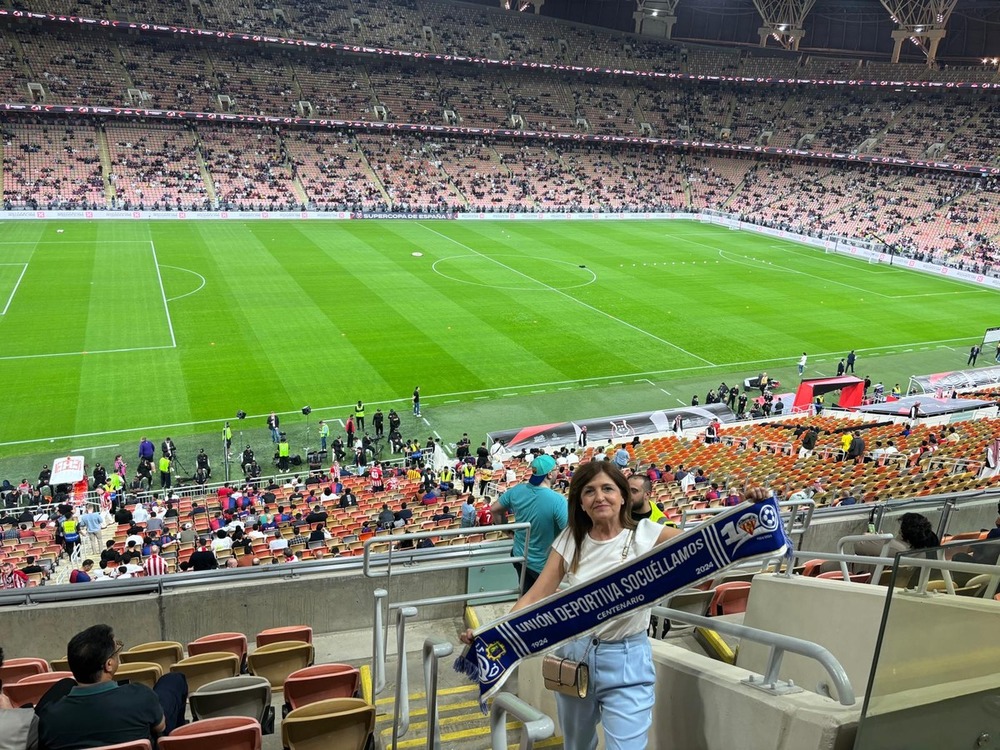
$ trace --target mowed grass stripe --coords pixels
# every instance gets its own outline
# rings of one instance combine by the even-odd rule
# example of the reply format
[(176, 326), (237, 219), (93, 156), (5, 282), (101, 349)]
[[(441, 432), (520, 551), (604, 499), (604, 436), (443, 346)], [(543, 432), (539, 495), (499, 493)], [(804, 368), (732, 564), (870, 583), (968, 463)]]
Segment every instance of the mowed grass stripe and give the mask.
[[(632, 369), (637, 361), (647, 361), (650, 356), (660, 361), (677, 362), (679, 357), (687, 359), (668, 345), (652, 340), (649, 336), (577, 303), (602, 281), (581, 288), (553, 291), (545, 287), (546, 281), (541, 281), (537, 290), (531, 288), (532, 280), (546, 264), (559, 263), (566, 264), (575, 269), (577, 265), (564, 259), (568, 257), (566, 249), (552, 245), (541, 246), (536, 243), (521, 252), (523, 260), (516, 260), (504, 248), (502, 262), (508, 269), (498, 266), (513, 283), (524, 284), (522, 291), (497, 291), (512, 301), (510, 306), (497, 310), (498, 319), (508, 321), (508, 336), (514, 331), (527, 333), (531, 339), (524, 343), (562, 374), (560, 379), (579, 377), (579, 363), (584, 357), (590, 362), (589, 375), (611, 374)], [(473, 254), (479, 252), (490, 257), (488, 253), (472, 244), (474, 238), (464, 237), (456, 247), (466, 246), (480, 267), (489, 267), (489, 260)], [(576, 284), (583, 275), (576, 273), (571, 277)], [(620, 303), (620, 294), (615, 293), (615, 304)]]
[[(577, 327), (590, 328), (596, 339), (604, 338), (600, 335), (606, 329), (622, 349), (634, 345), (648, 349), (660, 346), (672, 349), (689, 360), (710, 364), (706, 359), (671, 340), (633, 322), (627, 318), (629, 299), (613, 289), (602, 294), (602, 287), (598, 285), (596, 293), (591, 286), (565, 291), (538, 280), (542, 291), (547, 291), (550, 295), (559, 299), (558, 303), (565, 312), (561, 320), (572, 320)], [(468, 242), (475, 242), (475, 234), (464, 233), (465, 227), (459, 226), (457, 230), (449, 228), (448, 235), (429, 227), (428, 229), (473, 253), (489, 258), (489, 254), (479, 250)], [(496, 262), (511, 271), (514, 275), (527, 281), (535, 279), (532, 274), (521, 270), (502, 260)]]
[[(406, 238), (397, 234), (393, 225), (378, 233), (364, 232), (354, 238), (368, 250), (328, 254), (327, 264), (339, 282), (336, 298), (343, 311), (348, 349), (333, 341), (330, 352), (337, 363), (337, 378), (343, 401), (397, 397), (410, 392), (417, 385), (427, 386), (418, 374), (436, 366), (456, 380), (476, 383), (479, 388), (483, 382), (441, 340), (442, 312), (449, 303), (448, 297), (442, 297), (418, 275), (395, 264), (387, 265), (385, 257), (403, 254), (413, 260), (408, 251)], [(377, 265), (377, 271), (371, 273), (368, 264)], [(359, 392), (363, 382), (365, 393)]]
[[(378, 399), (405, 398), (418, 382), (429, 405), (443, 392), (467, 402), (490, 389), (671, 370), (670, 380), (700, 378), (701, 363), (567, 299), (569, 295), (723, 366), (786, 357), (792, 369), (799, 352), (834, 352), (977, 336), (996, 321), (994, 293), (917, 273), (871, 266), (788, 243), (694, 222), (546, 222), (37, 222), (5, 225), (7, 239), (25, 243), (0, 246), (0, 261), (43, 240), (34, 257), (53, 270), (23, 296), (27, 309), (0, 319), (3, 350), (51, 351), (56, 335), (74, 352), (92, 347), (83, 331), (115, 341), (125, 331), (156, 331), (152, 300), (142, 299), (139, 316), (129, 316), (126, 295), (105, 306), (88, 290), (109, 278), (107, 264), (93, 262), (95, 243), (155, 241), (160, 263), (204, 275), (206, 289), (170, 304), (179, 349), (100, 355), (0, 362), (8, 400), (0, 406), (5, 442), (223, 417), (242, 407), (252, 414)], [(546, 420), (544, 402), (522, 411), (506, 398), (493, 427), (526, 417)], [(423, 223), (505, 263), (488, 272), (485, 258), (463, 265), (468, 250), (425, 230)], [(168, 298), (191, 290), (198, 280), (179, 270), (163, 274)], [(543, 289), (577, 277), (581, 263), (599, 275), (595, 283), (558, 293)], [(539, 289), (498, 289), (499, 282), (520, 277), (512, 268), (539, 281)], [(456, 256), (450, 279), (432, 269), (435, 260)], [(945, 351), (940, 369), (961, 366)], [(833, 281), (881, 293), (872, 298)], [(65, 319), (78, 321), (78, 329), (60, 332)], [(81, 263), (80, 247), (90, 247), (91, 263)], [(743, 372), (760, 368), (741, 364), (728, 367)], [(487, 286), (473, 286), (461, 280), (488, 280)], [(719, 248), (740, 262), (721, 258)]]

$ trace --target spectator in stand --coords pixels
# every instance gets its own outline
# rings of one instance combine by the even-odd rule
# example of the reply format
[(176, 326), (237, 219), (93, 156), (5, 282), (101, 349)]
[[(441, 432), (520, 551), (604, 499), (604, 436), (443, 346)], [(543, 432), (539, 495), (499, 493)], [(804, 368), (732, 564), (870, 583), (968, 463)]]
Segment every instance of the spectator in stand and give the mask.
[(187, 698), (187, 683), (183, 675), (172, 673), (162, 676), (152, 690), (135, 681), (120, 686), (114, 677), (121, 663), (121, 653), (125, 645), (115, 638), (111, 626), (101, 624), (93, 626), (75, 635), (67, 646), (67, 658), (76, 683), (67, 680), (54, 686), (36, 709), (40, 719), (40, 738), (42, 746), (50, 750), (72, 750), (83, 747), (95, 747), (138, 740), (153, 740), (159, 735), (166, 734), (184, 722), (184, 714)]
[[(498, 522), (504, 522), (508, 513), (513, 513), (518, 522), (527, 522), (531, 524), (531, 533), (527, 540), (530, 547), (525, 548), (525, 532), (521, 530), (515, 531), (512, 553), (514, 557), (524, 556), (527, 563), (513, 563), (519, 577), (523, 575), (522, 593), (530, 589), (545, 565), (554, 538), (568, 523), (566, 499), (551, 488), (556, 466), (555, 459), (543, 453), (531, 462), (532, 475), (527, 483), (519, 484), (503, 493), (491, 507), (491, 512)], [(465, 514), (463, 505), (463, 526)]]
[(631, 516), (636, 522), (644, 518), (660, 524), (672, 525), (657, 505), (651, 503), (652, 484), (647, 476), (636, 474), (628, 478), (628, 485), (630, 494)]
[(0, 566), (0, 590), (8, 590), (19, 589), (27, 587), (29, 579), (27, 575), (15, 568), (12, 562), (8, 561), (4, 561)]
[(198, 544), (188, 560), (190, 570), (199, 571), (213, 570), (218, 568), (218, 562), (214, 553), (208, 545), (208, 540), (203, 537), (198, 539)]
[(436, 522), (455, 519), (455, 514), (451, 512), (449, 506), (444, 505), (439, 513), (436, 513), (430, 517), (432, 521)]
[(74, 569), (70, 574), (69, 579), (69, 583), (87, 583), (93, 580), (90, 574), (94, 564), (92, 559), (85, 559), (79, 569)]
[(461, 518), (460, 524), (462, 528), (473, 528), (476, 524), (477, 512), (472, 494), (466, 495), (460, 508)]
[(145, 576), (158, 576), (165, 575), (169, 572), (168, 563), (160, 554), (160, 546), (154, 545), (151, 549), (151, 553), (143, 565), (143, 569)]
[[(940, 542), (929, 520), (919, 513), (911, 512), (902, 515), (899, 520), (899, 530), (897, 536), (889, 542), (889, 547), (886, 553), (890, 558), (900, 552), (932, 548), (940, 546)], [(869, 556), (879, 556), (883, 545), (881, 538), (856, 542), (854, 546), (855, 554)]]
[(284, 538), (281, 529), (276, 529), (275, 536), (269, 543), (269, 550), (273, 554), (288, 548), (289, 544), (288, 540)]

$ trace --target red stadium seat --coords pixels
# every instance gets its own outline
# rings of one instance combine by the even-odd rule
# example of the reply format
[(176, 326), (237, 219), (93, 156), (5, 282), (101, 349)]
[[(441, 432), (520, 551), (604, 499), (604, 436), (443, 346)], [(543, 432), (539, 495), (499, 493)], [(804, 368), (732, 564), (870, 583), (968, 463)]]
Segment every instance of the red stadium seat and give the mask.
[(255, 718), (230, 716), (201, 720), (176, 728), (169, 736), (158, 738), (158, 750), (261, 750), (262, 736), (260, 724)]
[(722, 583), (715, 587), (715, 594), (709, 606), (708, 610), (709, 616), (725, 615), (745, 612), (751, 586), (749, 582), (732, 582), (730, 583)]
[(284, 684), (284, 692), (286, 703), (292, 709), (327, 699), (355, 697), (359, 689), (360, 681), (359, 669), (342, 664), (321, 664), (295, 671), (286, 678)]
[(20, 658), (12, 658), (5, 660), (2, 666), (0, 666), (0, 682), (5, 683), (15, 683), (28, 676), (44, 673), (50, 671), (48, 663), (44, 659), (29, 657), (24, 657)]

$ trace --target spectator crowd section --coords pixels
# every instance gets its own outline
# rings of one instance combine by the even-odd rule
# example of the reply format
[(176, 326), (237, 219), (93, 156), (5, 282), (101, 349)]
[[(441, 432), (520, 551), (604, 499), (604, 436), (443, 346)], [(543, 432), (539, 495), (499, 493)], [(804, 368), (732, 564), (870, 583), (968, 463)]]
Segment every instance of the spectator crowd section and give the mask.
[[(748, 485), (770, 488), (782, 499), (813, 499), (818, 507), (883, 502), (1000, 486), (1000, 475), (983, 478), (986, 446), (1000, 436), (1000, 418), (960, 421), (943, 427), (867, 421), (855, 418), (817, 415), (781, 421), (744, 423), (721, 429), (715, 442), (704, 435), (655, 437), (626, 445), (610, 444), (557, 452), (558, 474), (553, 486), (564, 493), (577, 464), (598, 459), (611, 461), (621, 446), (629, 450), (629, 472), (657, 475), (652, 496), (672, 522), (681, 522), (684, 512), (724, 506), (730, 493), (741, 494)], [(373, 486), (367, 475), (334, 478), (315, 470), (304, 481), (296, 477), (262, 486), (214, 491), (190, 488), (168, 500), (152, 494), (130, 495), (126, 503), (128, 515), (102, 530), (103, 542), (124, 557), (146, 547), (141, 558), (130, 560), (137, 578), (153, 544), (159, 545), (169, 573), (181, 572), (202, 538), (213, 543), (220, 528), (227, 531), (226, 544), (211, 544), (220, 568), (361, 555), (366, 541), (375, 538), (372, 553), (401, 549), (392, 534), (466, 528), (464, 535), (432, 539), (432, 544), (468, 544), (499, 539), (499, 532), (484, 533), (463, 520), (462, 503), (470, 503), (478, 520), (498, 493), (529, 477), (532, 455), (521, 455), (477, 471), (474, 493), (440, 492), (415, 468), (391, 470), (383, 490)], [(48, 519), (32, 521), (26, 518), (4, 528), (0, 558), (23, 568), (30, 557), (49, 572), (32, 576), (32, 585), (67, 580), (70, 566)], [(131, 520), (139, 502), (162, 519), (162, 531), (150, 533), (145, 522)], [(845, 456), (844, 435), (860, 434), (866, 449), (858, 460)], [(98, 541), (84, 537), (81, 556), (97, 560), (103, 551)], [(813, 449), (804, 451), (802, 437), (812, 429), (818, 436)], [(148, 536), (141, 545), (127, 546), (135, 534)], [(975, 395), (997, 399), (996, 388)], [(700, 475), (695, 482), (678, 478), (683, 474)], [(394, 523), (385, 523), (385, 511), (392, 511)], [(288, 542), (279, 549), (272, 544), (276, 539)], [(16, 507), (6, 512), (9, 519), (19, 513)], [(322, 531), (322, 539), (308, 539), (316, 531)]]
[[(997, 274), (998, 179), (900, 167), (693, 151), (603, 143), (549, 142), (547, 132), (616, 137), (652, 136), (727, 144), (780, 147), (998, 166), (999, 93), (991, 90), (799, 85), (641, 78), (529, 67), (462, 64), (223, 40), (173, 37), (11, 20), (0, 28), (1, 77), (11, 100), (59, 105), (127, 106), (255, 115), (335, 118), (361, 123), (390, 122), (531, 131), (533, 138), (514, 138), (260, 128), (254, 132), (205, 123), (189, 126), (81, 119), (67, 123), (13, 115), (4, 126), (4, 208), (91, 208), (546, 211), (724, 210), (751, 222), (814, 235), (882, 236), (908, 256), (987, 274)], [(1000, 82), (997, 71), (943, 69), (658, 42), (533, 16), (423, 0), (395, 4), (329, 0), (318, 4), (293, 2), (251, 12), (224, 0), (151, 6), (136, 0), (115, 4), (91, 2), (21, 3), (25, 9), (257, 33), (524, 62), (534, 60), (687, 74), (850, 79), (877, 76), (915, 80)]]

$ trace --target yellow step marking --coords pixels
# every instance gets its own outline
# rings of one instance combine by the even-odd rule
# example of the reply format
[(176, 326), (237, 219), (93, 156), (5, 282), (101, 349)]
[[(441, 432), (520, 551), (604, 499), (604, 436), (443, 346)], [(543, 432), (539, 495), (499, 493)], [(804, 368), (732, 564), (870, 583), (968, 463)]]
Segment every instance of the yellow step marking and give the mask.
[[(465, 714), (457, 716), (440, 717), (438, 721), (439, 726), (451, 726), (470, 721), (482, 721), (488, 728), (489, 717), (481, 714), (478, 711), (474, 714)], [(428, 723), (427, 721), (411, 722), (407, 731), (426, 730)], [(516, 728), (522, 726), (517, 720), (512, 720), (508, 723), (508, 727)], [(389, 726), (381, 731), (383, 735), (387, 734), (391, 736), (393, 727)]]
[(473, 630), (479, 629), (480, 625), (475, 609), (471, 606), (467, 606), (465, 609), (465, 620), (468, 627)]
[[(490, 734), (490, 726), (483, 727), (464, 730), (439, 735), (443, 747), (448, 742), (463, 740)], [(417, 748), (426, 746), (426, 738), (413, 738), (411, 739), (401, 740), (396, 743), (397, 750), (402, 750), (406, 748)], [(508, 723), (506, 726), (507, 731), (520, 728), (520, 723)], [(389, 732), (388, 739), (385, 747), (389, 747), (391, 743), (391, 732)]]
[[(454, 695), (468, 692), (469, 693), (479, 690), (476, 685), (470, 684), (471, 685), (439, 689), (437, 692), (438, 696), (445, 695)], [(411, 693), (409, 697), (411, 702), (425, 700), (427, 695), (423, 692)], [(376, 700), (375, 705), (382, 705), (394, 703), (394, 697), (387, 697)]]
[[(476, 709), (474, 713), (478, 716), (482, 716), (481, 712), (478, 710), (479, 702), (478, 700), (447, 704), (439, 704), (438, 709), (440, 713), (462, 709), (468, 709), (472, 708)], [(427, 713), (427, 708), (412, 710), (411, 708), (410, 714), (411, 718), (417, 716), (425, 716)], [(380, 716), (391, 716), (389, 711), (384, 714), (380, 714)]]
[(365, 664), (360, 667), (360, 679), (362, 696), (367, 704), (372, 705), (373, 693), (373, 685), (370, 665)]
[[(534, 748), (548, 748), (563, 747), (563, 738), (560, 736), (554, 736), (547, 739), (538, 741), (539, 742), (534, 743)], [(508, 750), (519, 750), (521, 744), (511, 744)]]

